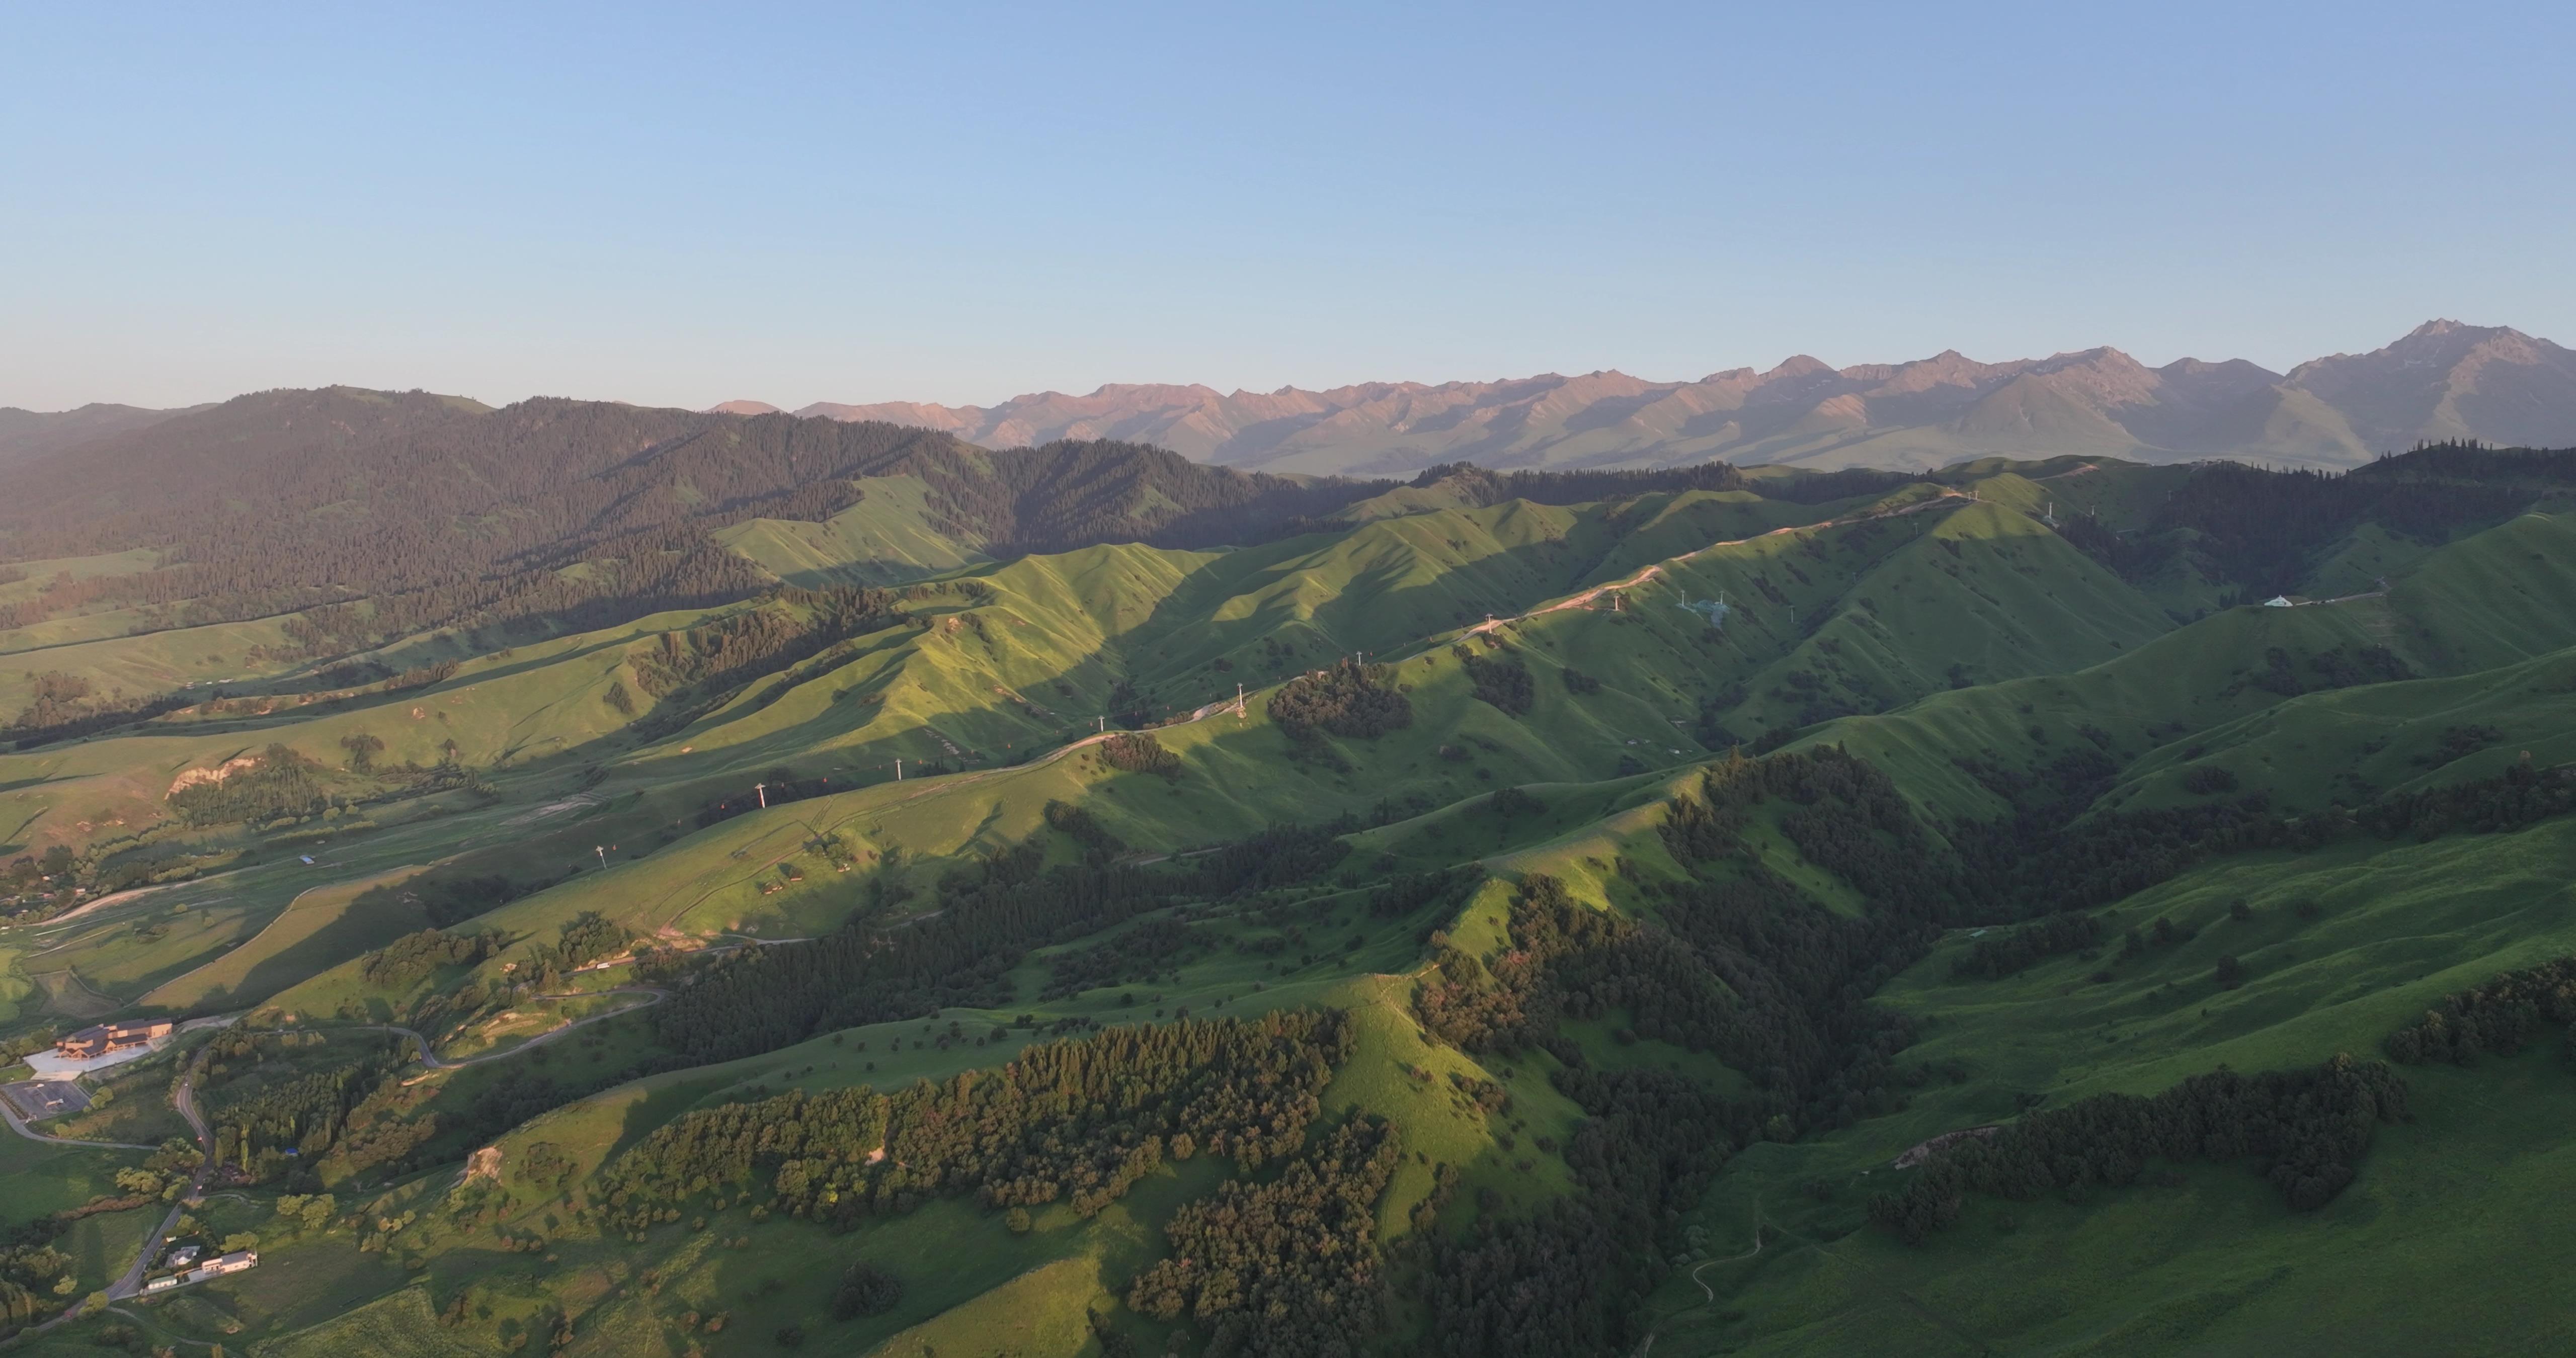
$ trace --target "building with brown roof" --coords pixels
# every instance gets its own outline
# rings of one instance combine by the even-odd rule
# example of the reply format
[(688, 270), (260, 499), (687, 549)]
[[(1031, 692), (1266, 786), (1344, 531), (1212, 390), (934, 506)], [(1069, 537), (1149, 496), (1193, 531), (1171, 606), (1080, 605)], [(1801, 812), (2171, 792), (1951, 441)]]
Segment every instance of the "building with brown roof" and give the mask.
[(59, 1038), (55, 1046), (56, 1053), (66, 1059), (83, 1060), (146, 1045), (174, 1031), (174, 1022), (165, 1019), (125, 1021), (89, 1027)]

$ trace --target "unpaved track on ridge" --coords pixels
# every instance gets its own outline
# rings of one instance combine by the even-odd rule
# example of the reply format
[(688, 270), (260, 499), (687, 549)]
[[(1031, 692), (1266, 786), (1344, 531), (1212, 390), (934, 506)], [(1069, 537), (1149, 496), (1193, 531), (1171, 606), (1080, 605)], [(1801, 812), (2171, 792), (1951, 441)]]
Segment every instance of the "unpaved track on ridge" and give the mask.
[[(1491, 618), (1466, 630), (1462, 635), (1479, 635), (1547, 613), (1586, 607), (1604, 593), (1633, 589), (1664, 574), (1668, 568), (1721, 548), (1740, 546), (1766, 539), (1901, 517), (1940, 506), (1951, 500), (1971, 498), (1946, 489), (1942, 494), (1898, 509), (1802, 525), (1788, 525), (1744, 538), (1714, 542), (1697, 549), (1643, 567), (1626, 579), (1602, 584), (1510, 618)], [(1425, 651), (1442, 643), (1436, 640), (1427, 645)]]
[[(1788, 525), (1744, 538), (1717, 541), (1639, 569), (1626, 579), (1600, 584), (1509, 618), (1490, 618), (1451, 637), (1432, 639), (1402, 662), (1458, 640), (1549, 613), (1585, 607), (1605, 593), (1635, 588), (1665, 573), (1668, 568), (1713, 551), (1767, 539), (1891, 519), (1975, 500), (1959, 491), (1944, 489), (1939, 495), (1894, 509), (1800, 525)], [(1126, 732), (1096, 732), (1019, 763), (922, 780), (923, 788), (897, 796), (892, 803), (898, 805), (976, 785), (1003, 774), (1040, 767)], [(717, 893), (760, 876), (789, 855), (781, 854), (738, 878), (705, 889), (663, 918), (664, 928)], [(1237, 700), (1221, 700), (1203, 705), (1169, 725), (1190, 724), (1235, 711)], [(824, 832), (810, 821), (799, 818), (793, 821), (815, 835)]]
[(649, 1008), (667, 998), (668, 992), (658, 987), (625, 986), (559, 995), (542, 995), (535, 998), (561, 1000), (620, 994), (641, 994), (649, 997), (644, 1003), (626, 1006), (577, 1020), (533, 1037), (515, 1047), (454, 1061), (440, 1060), (424, 1035), (410, 1028), (383, 1024), (347, 1025), (351, 1029), (395, 1033), (411, 1039), (425, 1067), (432, 1071), (456, 1069), (516, 1056), (557, 1039), (587, 1025)]

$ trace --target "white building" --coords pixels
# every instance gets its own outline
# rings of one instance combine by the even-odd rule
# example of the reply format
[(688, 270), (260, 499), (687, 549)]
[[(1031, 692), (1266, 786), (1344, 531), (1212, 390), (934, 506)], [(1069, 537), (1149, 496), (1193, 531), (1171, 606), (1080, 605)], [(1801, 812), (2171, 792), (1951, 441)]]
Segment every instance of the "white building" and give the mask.
[(193, 1283), (247, 1270), (257, 1265), (258, 1257), (255, 1251), (239, 1251), (221, 1256), (179, 1276), (181, 1281)]

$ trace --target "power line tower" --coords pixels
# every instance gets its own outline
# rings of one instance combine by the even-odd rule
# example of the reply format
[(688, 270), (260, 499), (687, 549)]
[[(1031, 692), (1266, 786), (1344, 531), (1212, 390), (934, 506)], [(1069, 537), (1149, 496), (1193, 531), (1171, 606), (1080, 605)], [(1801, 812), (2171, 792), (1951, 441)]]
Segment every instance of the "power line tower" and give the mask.
[(1690, 602), (1685, 591), (1679, 605), (1682, 609), (1703, 615), (1712, 629), (1723, 630), (1725, 620), (1732, 608), (1724, 602), (1722, 590), (1714, 601)]
[(766, 809), (765, 788), (765, 782), (755, 784), (755, 790), (760, 809)]

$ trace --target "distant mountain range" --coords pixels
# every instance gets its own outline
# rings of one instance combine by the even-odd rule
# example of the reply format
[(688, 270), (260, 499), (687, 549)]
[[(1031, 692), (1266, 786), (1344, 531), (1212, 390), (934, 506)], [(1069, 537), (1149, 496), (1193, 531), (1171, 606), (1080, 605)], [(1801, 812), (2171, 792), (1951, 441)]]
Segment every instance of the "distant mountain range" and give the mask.
[[(815, 403), (793, 413), (929, 427), (990, 448), (1103, 438), (1162, 445), (1195, 460), (1282, 473), (1397, 475), (1456, 460), (1497, 468), (1660, 467), (1722, 458), (1743, 465), (1927, 469), (1974, 457), (2079, 454), (2169, 463), (2218, 456), (2335, 469), (2427, 440), (2474, 439), (2503, 445), (2576, 445), (2576, 352), (2511, 329), (2436, 320), (2371, 353), (2316, 358), (2280, 375), (2250, 362), (2184, 359), (2152, 369), (2111, 347), (1990, 365), (1950, 351), (1913, 362), (1837, 368), (1801, 355), (1762, 372), (1738, 368), (1687, 382), (1655, 382), (1612, 371), (1485, 382), (1363, 384), (1322, 391), (1222, 392), (1200, 385), (1110, 385), (1082, 397), (1046, 391), (986, 407), (897, 402), (862, 405)], [(715, 410), (759, 415), (777, 407), (734, 400)]]

